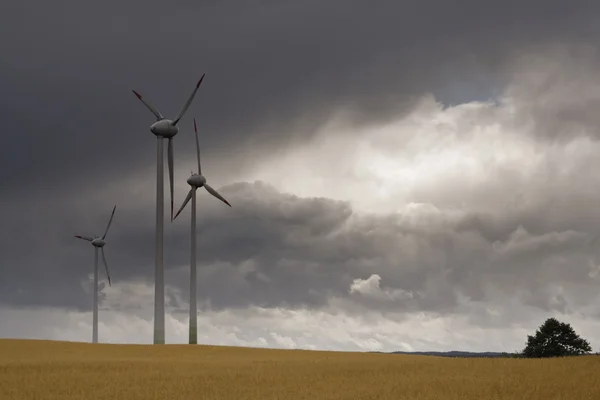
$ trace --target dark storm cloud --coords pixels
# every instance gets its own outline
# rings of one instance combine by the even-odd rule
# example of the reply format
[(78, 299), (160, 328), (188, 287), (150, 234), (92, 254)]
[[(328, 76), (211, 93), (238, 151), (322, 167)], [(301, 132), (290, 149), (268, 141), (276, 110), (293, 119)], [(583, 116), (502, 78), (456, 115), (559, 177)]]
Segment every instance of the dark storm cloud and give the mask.
[[(600, 255), (591, 242), (598, 232), (587, 232), (575, 224), (569, 231), (550, 226), (543, 234), (533, 234), (520, 225), (512, 225), (509, 234), (481, 234), (489, 220), (479, 218), (480, 226), (464, 223), (474, 219), (469, 213), (451, 218), (441, 213), (428, 211), (410, 215), (395, 214), (372, 216), (355, 213), (348, 204), (325, 199), (309, 199), (283, 194), (262, 182), (252, 184), (242, 183), (226, 186), (221, 192), (235, 205), (231, 210), (202, 192), (199, 198), (198, 291), (201, 301), (208, 301), (211, 308), (259, 306), (322, 307), (333, 297), (350, 298), (368, 309), (452, 311), (459, 305), (459, 295), (478, 301), (491, 300), (490, 289), (521, 298), (524, 303), (546, 310), (565, 309), (565, 304), (552, 289), (555, 284), (575, 292), (575, 302), (586, 304), (589, 298), (576, 296), (592, 292), (594, 283), (589, 276), (589, 261)], [(39, 232), (43, 240), (28, 252), (9, 252), (15, 255), (10, 275), (4, 269), (1, 281), (0, 302), (18, 306), (51, 305), (87, 309), (92, 304), (80, 281), (92, 272), (93, 250), (90, 244), (73, 239), (70, 232), (86, 218), (82, 214), (60, 222), (61, 215), (44, 217), (56, 224)], [(106, 249), (115, 286), (136, 278), (152, 283), (154, 230), (151, 215), (118, 210)], [(188, 294), (189, 210), (166, 229), (165, 261), (167, 282), (180, 289), (184, 300)], [(110, 212), (107, 208), (87, 224), (102, 232)], [(380, 277), (379, 285), (368, 290), (350, 290), (358, 280), (373, 283), (373, 274)], [(27, 222), (42, 218), (43, 212), (37, 209)], [(181, 309), (181, 302), (171, 295), (170, 305)], [(9, 243), (17, 249), (25, 246), (7, 236)], [(543, 211), (530, 215), (530, 219), (543, 218)], [(502, 213), (508, 220), (513, 219), (512, 213)]]
[(521, 118), (515, 121), (516, 125), (532, 125), (532, 131), (537, 138), (547, 139), (563, 144), (577, 136), (586, 136), (599, 137), (597, 128), (600, 123), (597, 110), (600, 105), (600, 87), (596, 80), (600, 63), (600, 56), (597, 45), (583, 42), (575, 46), (548, 46), (544, 52), (544, 56), (534, 53), (523, 54), (514, 59), (514, 82), (506, 94), (510, 97), (519, 99), (515, 105), (521, 112)]
[[(178, 2), (168, 4), (135, 1), (124, 4), (109, 1), (95, 4), (65, 1), (58, 4), (28, 1), (10, 3), (2, 14), (0, 44), (6, 54), (1, 65), (2, 88), (0, 115), (6, 132), (11, 132), (9, 148), (0, 160), (1, 182), (13, 191), (22, 188), (25, 180), (31, 185), (85, 184), (84, 175), (104, 183), (117, 173), (153, 163), (154, 143), (148, 129), (153, 117), (129, 92), (135, 87), (166, 115), (176, 115), (201, 72), (207, 72), (207, 78), (181, 128), (189, 131), (191, 116), (197, 115), (206, 134), (205, 145), (208, 150), (230, 156), (229, 168), (234, 171), (256, 155), (287, 143), (294, 132), (308, 135), (335, 110), (342, 107), (353, 109), (356, 121), (374, 121), (399, 112), (414, 96), (430, 90), (450, 100), (455, 96), (488, 97), (502, 80), (502, 68), (511, 53), (549, 41), (565, 41), (595, 37), (591, 22), (596, 20), (598, 8), (592, 1), (551, 2), (541, 1), (497, 2), (466, 1), (455, 3), (445, 1), (375, 2), (358, 1), (242, 2)], [(183, 154), (184, 146), (175, 147)]]
[[(182, 137), (175, 138), (176, 168), (183, 168), (180, 159), (194, 154), (189, 136), (192, 116), (198, 117), (203, 134), (203, 158), (223, 176), (234, 176), (257, 156), (289, 144), (294, 137), (308, 136), (338, 108), (353, 110), (353, 123), (373, 123), (401, 113), (414, 97), (430, 90), (448, 101), (488, 97), (505, 79), (513, 54), (547, 44), (597, 39), (594, 23), (600, 6), (593, 2), (510, 1), (506, 2), (385, 2), (242, 2), (177, 2), (177, 6), (142, 2), (84, 4), (72, 1), (57, 3), (23, 1), (10, 3), (0, 17), (0, 46), (5, 56), (0, 64), (0, 114), (6, 138), (0, 160), (1, 203), (0, 302), (16, 305), (51, 305), (86, 308), (92, 303), (79, 282), (92, 272), (93, 248), (72, 235), (101, 233), (113, 203), (119, 204), (106, 253), (116, 281), (132, 278), (152, 279), (154, 263), (154, 186), (155, 142), (148, 129), (153, 117), (129, 90), (138, 90), (168, 116), (176, 115), (202, 71), (208, 75), (182, 125)], [(367, 279), (375, 272), (381, 275), (381, 288), (414, 291), (418, 308), (451, 307), (455, 299), (454, 285), (475, 299), (485, 298), (484, 278), (496, 274), (509, 286), (524, 273), (523, 288), (533, 287), (542, 249), (561, 249), (561, 243), (581, 244), (580, 232), (596, 233), (582, 207), (575, 209), (576, 224), (545, 207), (547, 220), (532, 211), (488, 218), (474, 212), (457, 221), (432, 228), (406, 225), (398, 216), (356, 218), (347, 203), (288, 197), (264, 186), (237, 184), (224, 191), (235, 205), (232, 211), (205, 201), (213, 217), (203, 217), (199, 227), (202, 296), (208, 297), (216, 308), (228, 306), (297, 304), (323, 305), (331, 295), (349, 296), (348, 289), (355, 279)], [(166, 264), (169, 269), (187, 264), (188, 230), (185, 216), (166, 228)], [(506, 240), (522, 224), (543, 243), (535, 251), (490, 257), (493, 242)], [(110, 182), (147, 170), (149, 190), (139, 192), (107, 189)], [(531, 114), (538, 120), (557, 110), (554, 106)], [(583, 260), (578, 261), (573, 277), (584, 279)], [(572, 118), (587, 119), (591, 114), (565, 110)], [(185, 279), (171, 274), (172, 283), (185, 289)]]

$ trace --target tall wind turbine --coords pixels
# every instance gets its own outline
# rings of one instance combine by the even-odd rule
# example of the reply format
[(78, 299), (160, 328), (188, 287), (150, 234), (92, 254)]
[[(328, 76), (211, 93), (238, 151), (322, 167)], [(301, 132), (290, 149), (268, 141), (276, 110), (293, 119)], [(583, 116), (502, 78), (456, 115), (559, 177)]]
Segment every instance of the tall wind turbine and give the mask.
[(190, 200), (192, 200), (191, 223), (191, 241), (190, 264), (190, 311), (189, 334), (189, 344), (197, 344), (197, 298), (196, 291), (197, 287), (196, 270), (196, 190), (202, 186), (212, 195), (231, 207), (231, 204), (214, 189), (206, 183), (206, 178), (202, 175), (200, 159), (200, 153), (196, 123), (194, 118), (194, 126), (196, 142), (198, 169), (198, 174), (193, 173), (186, 181), (191, 187), (181, 207), (173, 219), (175, 219), (185, 207)]
[(102, 237), (94, 236), (81, 236), (77, 235), (74, 237), (84, 240), (89, 241), (94, 247), (95, 254), (94, 273), (93, 317), (93, 327), (92, 342), (97, 344), (98, 340), (98, 279), (99, 275), (98, 270), (98, 249), (100, 249), (109, 284), (111, 287), (111, 281), (104, 251), (105, 241), (108, 231), (113, 219), (116, 207), (115, 204), (110, 218), (108, 224)]
[(134, 90), (132, 91), (144, 105), (155, 115), (157, 120), (150, 126), (150, 130), (157, 138), (157, 162), (156, 227), (155, 264), (155, 297), (154, 330), (154, 344), (165, 344), (165, 310), (164, 287), (163, 246), (164, 212), (164, 185), (163, 187), (164, 174), (163, 139), (168, 138), (168, 163), (170, 183), (171, 207), (171, 220), (173, 220), (173, 148), (172, 142), (173, 138), (178, 132), (177, 124), (181, 119), (189, 107), (204, 78), (205, 74), (203, 74), (178, 116), (173, 120), (167, 119), (153, 106), (144, 100), (140, 94)]

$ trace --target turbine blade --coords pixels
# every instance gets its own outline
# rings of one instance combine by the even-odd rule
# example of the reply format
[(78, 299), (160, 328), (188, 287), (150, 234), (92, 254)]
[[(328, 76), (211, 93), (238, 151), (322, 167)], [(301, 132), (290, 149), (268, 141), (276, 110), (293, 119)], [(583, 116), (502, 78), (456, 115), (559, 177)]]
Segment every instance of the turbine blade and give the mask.
[(195, 187), (192, 187), (188, 193), (182, 205), (178, 211), (173, 219), (173, 220), (177, 218), (177, 217), (180, 213), (185, 207), (192, 197), (193, 191), (197, 190), (196, 189)]
[(76, 238), (88, 241), (92, 242), (93, 238), (89, 236), (85, 236), (75, 235)]
[(223, 197), (214, 189), (212, 187), (205, 183), (204, 186), (208, 192), (214, 196), (215, 197), (222, 201), (230, 207), (232, 207), (230, 203)]
[(165, 118), (163, 116), (160, 112), (160, 111), (150, 104), (144, 100), (140, 94), (134, 90), (132, 90), (133, 92), (140, 101), (156, 116), (157, 120), (161, 120)]
[(108, 231), (113, 219), (116, 208), (116, 204), (113, 209), (112, 213), (105, 231), (103, 236), (102, 239), (104, 240), (106, 237)]
[(110, 287), (111, 285), (111, 281), (108, 267), (107, 262), (105, 256), (104, 249), (105, 248), (101, 247), (101, 253), (103, 262), (105, 267), (108, 280), (109, 284)]
[(173, 172), (174, 167), (173, 162), (174, 164), (173, 155), (173, 139), (171, 136), (168, 140), (168, 162), (170, 190), (170, 204), (171, 216), (171, 220), (173, 220), (173, 205), (174, 199), (173, 201), (174, 191), (174, 170)]
[(179, 114), (172, 123), (173, 126), (177, 124), (181, 118), (182, 118), (189, 107), (199, 88), (204, 78), (205, 74), (204, 73), (198, 82), (195, 88), (189, 97), (183, 108)]
[(196, 144), (197, 157), (198, 167), (198, 174), (200, 175), (202, 174), (201, 169), (200, 156), (200, 152), (198, 136), (196, 122), (195, 117), (194, 119), (194, 125)]

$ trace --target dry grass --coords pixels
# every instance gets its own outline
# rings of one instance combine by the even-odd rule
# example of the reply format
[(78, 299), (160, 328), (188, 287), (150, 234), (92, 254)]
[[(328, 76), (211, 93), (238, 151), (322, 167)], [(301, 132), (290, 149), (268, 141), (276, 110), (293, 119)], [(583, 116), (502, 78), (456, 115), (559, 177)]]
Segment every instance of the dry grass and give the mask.
[(211, 346), (168, 345), (162, 346), (132, 345), (113, 345), (21, 340), (0, 340), (0, 399), (81, 399), (142, 400), (161, 399), (229, 399), (241, 400), (294, 399), (392, 400), (411, 399), (533, 399), (600, 400), (600, 356), (542, 360), (498, 359), (455, 359), (421, 356), (255, 349)]

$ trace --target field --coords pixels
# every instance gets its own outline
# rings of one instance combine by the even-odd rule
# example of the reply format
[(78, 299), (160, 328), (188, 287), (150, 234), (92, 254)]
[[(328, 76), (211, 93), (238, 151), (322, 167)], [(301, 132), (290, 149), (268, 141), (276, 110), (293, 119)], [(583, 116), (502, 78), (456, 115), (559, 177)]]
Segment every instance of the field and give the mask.
[(0, 340), (0, 399), (89, 399), (133, 400), (170, 399), (233, 399), (237, 400), (298, 399), (382, 400), (419, 399), (531, 399), (600, 400), (600, 356), (539, 360), (503, 359), (457, 359), (423, 356), (325, 352), (292, 350), (273, 350), (210, 346), (167, 345), (163, 346), (94, 344), (25, 340)]

